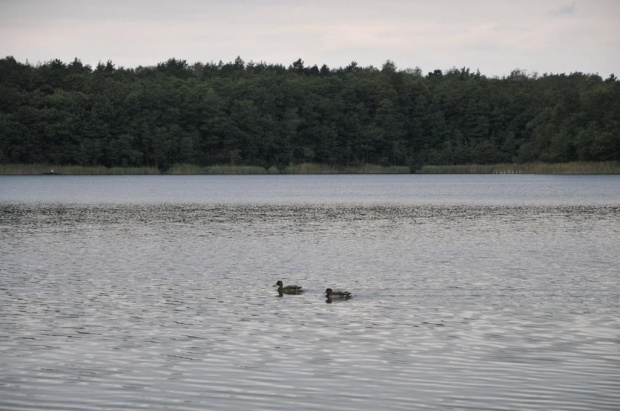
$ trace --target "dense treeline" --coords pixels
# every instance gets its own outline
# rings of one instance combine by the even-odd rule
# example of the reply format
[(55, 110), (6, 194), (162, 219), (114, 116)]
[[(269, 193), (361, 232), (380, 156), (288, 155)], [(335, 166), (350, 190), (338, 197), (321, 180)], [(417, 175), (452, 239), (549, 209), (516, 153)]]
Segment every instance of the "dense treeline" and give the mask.
[(339, 166), (369, 163), (385, 165), (407, 165), (414, 169), (424, 164), (448, 164), (524, 162), (620, 161), (620, 84), (613, 74), (605, 80), (596, 75), (578, 73), (536, 76), (515, 71), (505, 78), (490, 78), (468, 69), (436, 70), (425, 75), (418, 69), (398, 70), (390, 60), (382, 68), (360, 67), (354, 62), (344, 68), (306, 67), (301, 59), (288, 66), (246, 62), (239, 58), (230, 63), (189, 64), (183, 60), (171, 59), (154, 67), (118, 68), (111, 62), (91, 67), (75, 60), (69, 64), (56, 60), (34, 66), (8, 57), (0, 60), (0, 163), (45, 163), (71, 165), (156, 166), (164, 169), (173, 164), (190, 163), (203, 166), (216, 164), (282, 166), (293, 163), (312, 162)]

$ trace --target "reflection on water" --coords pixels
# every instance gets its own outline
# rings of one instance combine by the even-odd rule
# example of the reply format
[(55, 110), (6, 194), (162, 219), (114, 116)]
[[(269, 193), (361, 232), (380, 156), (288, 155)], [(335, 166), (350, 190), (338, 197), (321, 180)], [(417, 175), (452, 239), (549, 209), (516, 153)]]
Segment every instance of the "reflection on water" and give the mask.
[[(0, 409), (133, 409), (156, 408), (175, 410), (230, 409), (333, 409), (342, 410), (407, 409), (541, 409), (568, 410), (617, 409), (620, 402), (618, 251), (620, 247), (620, 206), (608, 205), (519, 205), (225, 204), (170, 203), (160, 204), (5, 203), (0, 205)], [(353, 299), (326, 304), (325, 288), (351, 290)], [(275, 281), (304, 286), (302, 295), (278, 295)]]

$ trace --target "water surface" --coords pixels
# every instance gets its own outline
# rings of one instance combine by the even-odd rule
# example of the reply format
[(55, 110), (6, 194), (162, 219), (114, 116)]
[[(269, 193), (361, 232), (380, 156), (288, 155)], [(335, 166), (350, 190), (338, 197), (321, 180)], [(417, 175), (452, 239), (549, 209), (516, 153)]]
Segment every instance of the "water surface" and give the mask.
[[(305, 410), (446, 409), (499, 410), (503, 409), (616, 410), (620, 402), (620, 334), (618, 274), (620, 241), (620, 178), (613, 176), (282, 176), (102, 177), (0, 177), (0, 409), (155, 409), (180, 410), (225, 409)], [(305, 295), (279, 297), (271, 286), (278, 280), (304, 285)], [(327, 286), (352, 291), (354, 299), (328, 304), (322, 294)]]
[(620, 177), (615, 175), (590, 176), (572, 175), (553, 176), (537, 175), (331, 175), (207, 176), (189, 176), (0, 176), (0, 201), (26, 202), (95, 203), (235, 203), (268, 204), (299, 203), (310, 204), (361, 204), (376, 203), (405, 204), (545, 204), (549, 205), (586, 204), (620, 204)]

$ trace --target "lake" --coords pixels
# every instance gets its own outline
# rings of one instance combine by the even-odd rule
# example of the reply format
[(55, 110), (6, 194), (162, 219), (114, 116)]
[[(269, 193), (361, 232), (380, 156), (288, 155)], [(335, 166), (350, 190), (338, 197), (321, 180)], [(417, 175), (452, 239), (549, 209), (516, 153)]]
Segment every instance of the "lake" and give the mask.
[[(618, 410), (620, 398), (620, 176), (452, 175), (336, 175), (328, 176), (0, 176), (0, 410), (57, 409), (61, 410), (141, 409), (190, 410), (416, 410)], [(275, 281), (304, 286), (305, 294), (278, 296)], [(325, 288), (349, 290), (354, 297), (347, 301), (326, 301)]]

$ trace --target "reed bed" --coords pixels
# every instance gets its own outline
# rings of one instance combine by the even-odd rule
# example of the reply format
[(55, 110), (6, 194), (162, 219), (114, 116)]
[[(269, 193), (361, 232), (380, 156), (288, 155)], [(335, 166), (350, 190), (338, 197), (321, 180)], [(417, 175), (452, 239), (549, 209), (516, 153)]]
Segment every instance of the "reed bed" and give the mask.
[(301, 163), (288, 166), (281, 171), (282, 174), (409, 174), (410, 172), (408, 167), (404, 166), (389, 166), (389, 167), (371, 164), (365, 164), (357, 166), (332, 166), (324, 164), (308, 163)]
[(236, 175), (250, 175), (267, 174), (267, 170), (263, 167), (258, 166), (228, 165), (216, 165), (204, 167), (203, 174), (213, 174)]
[(112, 167), (110, 168), (102, 166), (71, 166), (40, 164), (0, 164), (0, 175), (32, 175), (51, 174), (74, 175), (155, 175), (160, 174), (159, 170), (155, 167)]
[(159, 170), (154, 167), (138, 167), (134, 168), (124, 167), (112, 167), (107, 169), (107, 174), (114, 175), (155, 175), (160, 174)]
[(206, 172), (205, 168), (203, 167), (191, 164), (175, 164), (167, 170), (167, 174), (176, 175), (186, 175), (205, 174)]
[(228, 165), (218, 165), (203, 167), (185, 164), (175, 165), (168, 170), (167, 174), (211, 174), (234, 175), (246, 175), (251, 174), (255, 175), (272, 174), (409, 174), (409, 168), (404, 166), (395, 166), (387, 167), (376, 165), (368, 164), (357, 166), (340, 167), (314, 163), (301, 163), (299, 164), (293, 164), (283, 167), (271, 166), (267, 168), (256, 166)]
[[(309, 163), (302, 163), (281, 167), (271, 166), (267, 168), (259, 166), (231, 165), (217, 165), (203, 167), (191, 164), (178, 164), (174, 165), (164, 172), (155, 167), (113, 167), (109, 168), (102, 166), (63, 166), (44, 164), (0, 164), (0, 175), (31, 175), (52, 174), (75, 175), (156, 175), (161, 174), (184, 175), (214, 174), (229, 175), (301, 174), (410, 174), (410, 169), (405, 166), (383, 166), (371, 164), (367, 164), (356, 166), (333, 166), (325, 164)], [(478, 164), (464, 165), (425, 165), (416, 173), (421, 174), (620, 174), (620, 162), (571, 162), (569, 163), (546, 163), (500, 164), (482, 165)]]
[(469, 165), (425, 165), (417, 172), (420, 174), (620, 174), (620, 162), (571, 162), (567, 163), (536, 163), (479, 165), (475, 164)]

